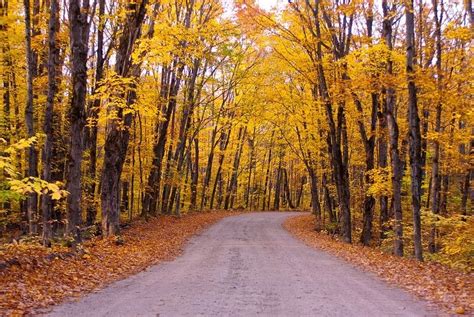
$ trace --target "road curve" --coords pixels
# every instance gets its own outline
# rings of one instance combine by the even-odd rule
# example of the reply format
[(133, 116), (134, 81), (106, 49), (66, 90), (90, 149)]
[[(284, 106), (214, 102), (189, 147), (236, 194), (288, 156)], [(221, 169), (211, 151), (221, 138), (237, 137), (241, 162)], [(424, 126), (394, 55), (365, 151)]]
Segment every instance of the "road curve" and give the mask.
[(247, 214), (225, 218), (189, 242), (182, 256), (173, 261), (154, 266), (139, 274), (115, 283), (99, 292), (87, 296), (78, 301), (56, 306), (49, 316), (218, 316), (431, 316), (436, 314), (424, 303), (416, 300), (406, 293), (390, 286), (370, 274), (363, 272), (340, 260), (323, 252), (307, 247), (284, 230), (281, 225), (284, 220), (295, 213), (278, 213), (267, 212)]

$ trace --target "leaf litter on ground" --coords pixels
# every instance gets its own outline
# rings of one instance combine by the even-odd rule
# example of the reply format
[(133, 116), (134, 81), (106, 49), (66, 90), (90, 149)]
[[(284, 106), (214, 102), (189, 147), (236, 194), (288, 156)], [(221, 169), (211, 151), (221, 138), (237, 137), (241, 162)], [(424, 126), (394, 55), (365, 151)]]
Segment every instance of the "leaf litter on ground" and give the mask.
[(106, 239), (94, 238), (81, 244), (81, 252), (73, 252), (70, 248), (58, 246), (48, 248), (33, 244), (10, 244), (0, 247), (0, 316), (20, 316), (34, 314), (46, 310), (48, 306), (60, 303), (70, 297), (78, 297), (86, 293), (99, 289), (112, 282), (139, 272), (150, 266), (173, 258), (179, 255), (185, 242), (191, 237), (210, 225), (227, 216), (235, 215), (235, 212), (220, 212), (193, 213), (180, 218), (171, 216), (162, 216), (145, 221), (137, 221), (122, 232), (123, 244), (112, 238)]
[(422, 299), (426, 300), (435, 304), (447, 315), (458, 314), (474, 315), (474, 274), (461, 272), (434, 262), (421, 262), (408, 258), (402, 258), (383, 252), (376, 248), (353, 244), (348, 244), (326, 234), (315, 231), (316, 224), (314, 215), (299, 215), (286, 220), (283, 225), (285, 229), (309, 246), (322, 250), (338, 257), (366, 271), (374, 273), (387, 282), (402, 288)]

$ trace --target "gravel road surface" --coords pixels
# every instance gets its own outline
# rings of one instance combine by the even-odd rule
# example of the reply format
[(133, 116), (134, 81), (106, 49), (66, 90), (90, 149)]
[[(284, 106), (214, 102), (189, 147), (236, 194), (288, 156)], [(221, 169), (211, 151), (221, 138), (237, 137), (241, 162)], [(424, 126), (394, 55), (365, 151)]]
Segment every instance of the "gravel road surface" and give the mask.
[(296, 213), (275, 213), (268, 212), (247, 214), (225, 218), (189, 242), (183, 255), (171, 262), (162, 263), (134, 276), (115, 283), (100, 291), (89, 295), (76, 302), (71, 302), (55, 307), (49, 316), (218, 316), (432, 316), (437, 314), (423, 302), (418, 301), (403, 291), (388, 285), (369, 273), (365, 273), (326, 253), (309, 248), (286, 232), (281, 225), (285, 219)]

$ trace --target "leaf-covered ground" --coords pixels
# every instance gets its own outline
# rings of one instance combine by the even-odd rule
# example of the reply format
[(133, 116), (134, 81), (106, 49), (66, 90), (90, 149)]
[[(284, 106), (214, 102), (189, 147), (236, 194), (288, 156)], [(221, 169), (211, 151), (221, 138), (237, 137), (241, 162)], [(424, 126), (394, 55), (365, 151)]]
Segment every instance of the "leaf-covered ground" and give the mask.
[(171, 259), (180, 253), (185, 242), (192, 236), (220, 219), (236, 213), (226, 212), (212, 212), (187, 215), (181, 218), (169, 217), (154, 218), (148, 222), (136, 222), (128, 229), (123, 232), (123, 245), (118, 245), (115, 240), (106, 240), (94, 239), (84, 243), (82, 252), (73, 253), (70, 249), (63, 247), (55, 247), (48, 249), (43, 247), (26, 244), (8, 245), (0, 248), (0, 316), (21, 316), (60, 302), (68, 297), (75, 297), (102, 287), (107, 284), (138, 272), (153, 264)]
[(421, 263), (411, 259), (398, 257), (384, 253), (377, 249), (358, 245), (350, 245), (322, 233), (318, 233), (314, 230), (315, 226), (315, 218), (311, 215), (303, 215), (290, 218), (284, 223), (284, 228), (311, 247), (318, 248), (345, 260), (365, 270), (376, 274), (386, 281), (405, 289), (419, 297), (439, 305), (442, 310), (449, 314), (474, 314), (474, 274), (458, 272), (439, 264), (427, 262)]

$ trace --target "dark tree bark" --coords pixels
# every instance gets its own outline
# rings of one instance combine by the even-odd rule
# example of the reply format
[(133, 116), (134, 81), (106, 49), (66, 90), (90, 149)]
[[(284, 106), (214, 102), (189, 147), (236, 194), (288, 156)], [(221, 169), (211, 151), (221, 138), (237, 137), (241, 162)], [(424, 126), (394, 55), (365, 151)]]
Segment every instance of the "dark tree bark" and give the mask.
[(239, 131), (238, 144), (234, 158), (233, 167), (230, 181), (227, 189), (227, 193), (225, 199), (224, 207), (226, 210), (233, 208), (233, 204), (235, 197), (237, 189), (238, 183), (238, 171), (245, 138), (247, 128), (246, 125), (243, 129), (242, 126)]
[[(158, 105), (158, 109), (165, 114), (165, 121), (161, 124), (157, 122), (155, 123), (154, 136), (153, 157), (152, 166), (143, 198), (142, 207), (142, 216), (147, 217), (150, 215), (156, 215), (156, 211), (160, 189), (159, 186), (159, 180), (161, 176), (162, 163), (162, 159), (164, 156), (164, 140), (161, 140), (162, 136), (161, 132), (165, 126), (167, 130), (173, 110), (168, 103), (162, 105), (160, 101)], [(165, 100), (170, 90), (170, 82), (172, 73), (169, 67), (163, 67), (161, 77), (160, 96), (160, 100)]]
[(440, 201), (440, 213), (442, 214), (446, 214), (447, 212), (448, 197), (449, 191), (449, 175), (443, 175), (442, 178), (442, 187)]
[(468, 13), (470, 22), (471, 28), (474, 27), (474, 15), (473, 4), (472, 6), (473, 1), (471, 0), (467, 0), (465, 1), (464, 2), (465, 6), (467, 13)]
[(252, 206), (252, 192), (251, 185), (252, 173), (255, 163), (254, 153), (255, 149), (255, 137), (256, 129), (254, 126), (253, 136), (248, 138), (249, 156), (248, 170), (248, 174), (247, 185), (245, 195), (245, 208), (247, 209)]
[(322, 177), (322, 184), (323, 190), (324, 202), (325, 208), (329, 216), (330, 223), (332, 223), (333, 224), (337, 222), (337, 216), (334, 211), (333, 206), (333, 199), (330, 192), (328, 185), (327, 176), (325, 172)]
[[(2, 63), (5, 68), (4, 72), (1, 77), (3, 89), (3, 118), (0, 119), (0, 132), (7, 144), (11, 144), (12, 131), (13, 131), (11, 123), (11, 96), (12, 68), (12, 64), (10, 54), (11, 54), (8, 40), (6, 40), (2, 43), (0, 43), (1, 51), (3, 55)], [(0, 2), (0, 17), (2, 20), (8, 16), (8, 1), (6, 0)], [(9, 31), (8, 24), (4, 22), (0, 24), (0, 31), (4, 37)], [(9, 212), (11, 207), (9, 200), (2, 203), (3, 209)]]
[[(364, 182), (365, 190), (366, 192), (372, 183), (372, 180), (369, 174), (375, 166), (375, 149), (376, 141), (375, 137), (377, 124), (377, 116), (379, 95), (376, 93), (371, 93), (371, 98), (370, 131), (368, 135), (367, 133), (365, 123), (362, 121), (363, 113), (362, 105), (359, 99), (355, 96), (355, 101), (356, 107), (361, 116), (357, 121), (362, 141), (364, 145), (365, 155), (365, 171)], [(362, 244), (368, 246), (372, 238), (373, 215), (376, 201), (372, 195), (364, 194), (363, 225), (360, 241)], [(366, 21), (367, 27), (367, 35), (372, 42), (373, 9), (373, 2), (370, 2)]]
[[(104, 149), (105, 150), (102, 174), (101, 198), (102, 220), (102, 232), (104, 236), (112, 236), (119, 233), (119, 189), (120, 179), (127, 150), (130, 134), (129, 129), (132, 122), (132, 113), (123, 114), (123, 109), (118, 109), (117, 114), (118, 118), (109, 120)], [(128, 12), (123, 31), (118, 43), (118, 47), (116, 57), (115, 72), (120, 76), (127, 77), (131, 75), (135, 77), (139, 75), (139, 65), (133, 64), (131, 57), (136, 40), (140, 37), (142, 25), (145, 17), (148, 0), (140, 1), (128, 3)], [(133, 105), (136, 99), (135, 91), (131, 90), (126, 97), (128, 107)]]
[[(186, 100), (182, 113), (178, 137), (178, 143), (173, 158), (173, 163), (176, 167), (176, 173), (178, 177), (182, 177), (182, 172), (185, 160), (185, 152), (187, 145), (188, 136), (191, 125), (196, 104), (195, 96), (196, 88), (196, 81), (201, 63), (201, 59), (195, 59), (192, 67), (187, 89)], [(170, 213), (177, 195), (178, 190), (178, 186), (172, 186), (169, 201), (169, 205), (165, 206), (169, 213)]]
[[(401, 201), (402, 164), (398, 148), (399, 134), (399, 130), (396, 118), (395, 103), (395, 90), (391, 85), (382, 89), (385, 96), (385, 116), (387, 123), (389, 135), (389, 146), (391, 159), (392, 177), (391, 181), (393, 194), (392, 197), (392, 207), (395, 220), (394, 227), (394, 254), (398, 256), (403, 256), (403, 223)], [(386, 0), (383, 0), (382, 3), (384, 19), (383, 24), (383, 33), (382, 35), (389, 50), (393, 50), (392, 27), (394, 16), (396, 9), (395, 5), (389, 6)], [(393, 62), (390, 58), (387, 62), (387, 73), (390, 77), (393, 73)]]
[[(387, 143), (386, 139), (387, 125), (386, 119), (384, 114), (386, 113), (386, 102), (382, 102), (377, 117), (378, 115), (379, 128), (380, 134), (377, 141), (378, 149), (378, 167), (385, 170), (388, 166), (388, 162), (387, 158), (388, 154)], [(379, 223), (380, 237), (382, 240), (386, 238), (386, 234), (389, 229), (388, 224), (389, 219), (388, 198), (386, 195), (381, 195), (380, 200), (379, 198), (380, 212)]]
[(277, 170), (276, 174), (275, 185), (275, 192), (274, 197), (273, 210), (278, 211), (279, 211), (280, 207), (281, 185), (282, 187), (282, 156), (280, 152), (280, 156)]
[(411, 169), (411, 189), (413, 216), (415, 257), (420, 261), (423, 261), (421, 236), (421, 220), (420, 216), (421, 202), (422, 169), (421, 154), (421, 142), (420, 121), (418, 111), (416, 88), (414, 76), (415, 53), (414, 26), (413, 0), (409, 0), (406, 5), (405, 9), (406, 23), (406, 40), (407, 50), (406, 59), (408, 90), (408, 111), (409, 133), (409, 153)]
[(461, 210), (463, 215), (468, 215), (467, 208), (467, 204), (470, 188), (470, 181), (473, 173), (471, 169), (470, 168), (466, 174), (465, 172), (464, 178), (461, 184), (462, 184), (462, 193), (461, 206)]
[[(168, 101), (161, 111), (165, 114), (164, 121), (156, 127), (156, 132), (157, 136), (153, 148), (154, 157), (153, 158), (153, 164), (148, 179), (148, 184), (145, 192), (143, 204), (143, 214), (148, 215), (156, 215), (156, 210), (160, 190), (161, 174), (163, 159), (165, 152), (165, 148), (167, 139), (169, 123), (172, 115), (176, 107), (176, 97), (178, 94), (184, 69), (184, 65), (177, 60), (175, 60), (175, 66), (178, 66), (176, 71), (169, 70), (168, 79), (166, 79), (163, 87), (165, 92), (169, 88), (169, 97)], [(165, 202), (162, 206), (163, 206), (167, 203)], [(169, 85), (167, 83), (169, 79)]]
[[(263, 211), (267, 209), (267, 190), (269, 186), (269, 183), (271, 168), (272, 155), (273, 141), (275, 131), (272, 131), (269, 148), (268, 149), (268, 157), (266, 170), (265, 177), (265, 181), (264, 185), (262, 209)], [(268, 201), (270, 201), (270, 193), (268, 199)]]
[[(303, 196), (304, 186), (307, 182), (307, 177), (305, 176), (301, 176), (301, 179), (297, 193), (296, 200), (296, 208), (299, 208), (301, 205), (303, 201), (302, 200)], [(318, 195), (318, 199), (319, 201), (319, 197)]]
[[(311, 204), (312, 212), (316, 217), (316, 231), (320, 231), (323, 227), (322, 218), (322, 214), (319, 196), (318, 183), (318, 177), (315, 168), (316, 165), (313, 158), (313, 155), (310, 149), (305, 148), (306, 143), (303, 139), (301, 135), (300, 131), (298, 127), (296, 127), (296, 131), (299, 147), (302, 154), (304, 163), (310, 179), (310, 184)], [(303, 129), (308, 133), (307, 123), (303, 121)], [(322, 130), (320, 133), (320, 137), (323, 135)], [(317, 97), (314, 93), (312, 97)], [(301, 189), (302, 191), (303, 182), (301, 185)], [(314, 90), (316, 93), (317, 87)]]
[[(11, 138), (11, 108), (10, 95), (11, 97), (10, 89), (11, 75), (10, 73), (12, 65), (8, 56), (10, 54), (9, 49), (9, 45), (7, 39), (2, 43), (0, 43), (1, 50), (3, 57), (2, 63), (5, 68), (4, 72), (1, 77), (3, 92), (3, 116), (0, 120), (0, 125), (2, 136), (8, 144), (10, 144)], [(0, 16), (2, 20), (8, 16), (8, 2), (9, 1), (5, 0), (0, 3)], [(8, 33), (9, 29), (8, 24), (3, 21), (0, 25), (0, 31), (3, 35)]]
[[(143, 200), (142, 216), (156, 215), (156, 211), (160, 189), (161, 175), (163, 160), (167, 138), (167, 132), (171, 115), (175, 111), (178, 93), (180, 89), (183, 73), (185, 66), (184, 62), (177, 56), (175, 56), (171, 67), (164, 67), (163, 70), (160, 94), (161, 100), (168, 101), (164, 104), (158, 103), (159, 110), (165, 115), (164, 120), (161, 124), (157, 124), (155, 128), (155, 136), (153, 148), (154, 158), (153, 156), (152, 168), (148, 177), (148, 182)], [(191, 24), (191, 20), (194, 4), (194, 0), (190, 0), (187, 5), (183, 23), (185, 28), (189, 28)], [(161, 205), (164, 212), (167, 208), (167, 202), (163, 201)], [(188, 44), (184, 41), (179, 44), (184, 47)], [(168, 190), (164, 185), (164, 191)], [(162, 196), (168, 198), (168, 194)]]
[(321, 208), (319, 198), (318, 182), (318, 178), (314, 169), (312, 166), (307, 166), (308, 173), (309, 173), (311, 193), (311, 205), (313, 214), (315, 214), (317, 220), (316, 223), (316, 230), (319, 231), (322, 229), (321, 217), (322, 211), (321, 213)]
[[(441, 26), (443, 15), (443, 0), (440, 1), (441, 12), (438, 11), (438, 0), (433, 0), (433, 7), (435, 23), (436, 53), (436, 74), (437, 78), (438, 102), (436, 106), (436, 112), (434, 132), (439, 134), (441, 131), (442, 97), (442, 87), (443, 75), (441, 67), (442, 67), (442, 59)], [(434, 150), (433, 152), (432, 163), (431, 186), (430, 185), (431, 192), (429, 196), (432, 199), (431, 204), (431, 210), (435, 215), (439, 213), (440, 209), (440, 201), (441, 179), (439, 171), (440, 161), (440, 146), (439, 142), (436, 138), (433, 143)], [(428, 246), (429, 252), (434, 253), (437, 251), (435, 236), (436, 238), (436, 228), (434, 224), (431, 227), (431, 231)]]
[[(168, 150), (167, 152), (165, 170), (163, 174), (163, 178), (164, 182), (161, 202), (161, 212), (164, 214), (170, 214), (170, 212), (167, 208), (170, 188), (169, 182), (174, 181), (170, 178), (172, 177), (171, 172), (172, 168), (174, 168), (172, 159), (173, 153), (173, 142), (170, 142), (168, 146)], [(172, 141), (175, 137), (175, 133), (176, 111), (174, 108), (171, 119), (171, 125), (170, 138)]]
[(229, 143), (231, 134), (231, 127), (230, 125), (227, 132), (223, 131), (220, 136), (219, 146), (220, 154), (219, 152), (218, 167), (216, 177), (210, 199), (210, 208), (212, 209), (214, 205), (214, 200), (216, 192), (216, 189), (219, 189), (218, 200), (219, 209), (222, 201), (222, 188), (223, 184), (222, 173), (222, 167), (224, 162), (225, 156), (225, 152)]
[(121, 182), (121, 187), (122, 191), (121, 198), (121, 212), (124, 213), (128, 211), (129, 209), (129, 205), (130, 201), (129, 192), (130, 184), (128, 181), (125, 181)]
[(131, 222), (133, 218), (134, 209), (135, 197), (135, 168), (136, 158), (135, 160), (136, 154), (136, 143), (137, 145), (136, 136), (137, 132), (136, 125), (136, 115), (135, 117), (134, 115), (132, 127), (133, 125), (133, 136), (131, 154), (131, 164), (130, 169), (131, 167), (130, 184), (130, 201), (128, 211), (128, 218), (129, 222)]
[(67, 181), (67, 189), (69, 193), (67, 200), (68, 223), (67, 230), (69, 234), (73, 235), (76, 241), (80, 241), (79, 228), (82, 222), (82, 213), (81, 204), (82, 200), (81, 179), (81, 169), (83, 149), (83, 133), (85, 122), (85, 108), (87, 89), (87, 65), (89, 34), (89, 0), (83, 0), (81, 5), (81, 0), (70, 0), (69, 5), (70, 38), (71, 54), (71, 68), (72, 90), (71, 104), (69, 112), (70, 130), (69, 165)]
[[(348, 157), (347, 152), (347, 142), (344, 142), (347, 138), (345, 126), (345, 117), (343, 105), (339, 105), (337, 115), (338, 121), (337, 128), (334, 120), (332, 102), (330, 97), (323, 65), (319, 62), (317, 67), (318, 80), (319, 86), (319, 94), (322, 98), (329, 128), (331, 159), (333, 169), (342, 223), (341, 225), (343, 240), (348, 243), (352, 243), (352, 232), (350, 202), (350, 188), (347, 161)], [(334, 54), (337, 60), (347, 54), (348, 46), (345, 41), (340, 41), (335, 35), (332, 38)], [(316, 35), (319, 40), (321, 38), (321, 34), (319, 18), (319, 0), (313, 9), (315, 21)], [(322, 43), (318, 40), (317, 49), (317, 61), (323, 61), (322, 48)], [(327, 26), (332, 30), (332, 25), (327, 15), (323, 14), (325, 18)], [(347, 38), (347, 43), (350, 43), (350, 26)]]
[[(201, 198), (201, 211), (207, 205), (208, 195), (207, 191), (210, 184), (211, 179), (212, 175), (212, 168), (214, 160), (215, 148), (217, 145), (216, 139), (218, 131), (219, 125), (220, 120), (223, 115), (224, 107), (230, 95), (230, 90), (224, 97), (220, 105), (217, 115), (216, 121), (212, 132), (211, 139), (211, 143), (210, 141), (211, 146), (207, 162), (202, 191)], [(211, 198), (210, 206), (211, 210), (213, 206), (213, 198)], [(222, 138), (226, 134), (222, 132), (220, 136)], [(213, 194), (210, 196), (214, 197), (215, 189), (214, 185)], [(218, 141), (222, 145), (222, 140)], [(218, 179), (216, 175), (216, 181)]]
[[(368, 173), (374, 168), (375, 158), (375, 134), (377, 118), (378, 100), (378, 95), (373, 93), (371, 96), (371, 111), (370, 132), (370, 136), (367, 134), (364, 122), (358, 120), (359, 131), (364, 145), (365, 153), (365, 177), (364, 175), (365, 191), (371, 185), (372, 181)], [(360, 241), (363, 245), (369, 245), (372, 237), (372, 225), (375, 203), (375, 199), (373, 196), (364, 194), (363, 225)], [(363, 111), (362, 106), (359, 100), (356, 97), (355, 101), (357, 109), (361, 114)]]
[(193, 142), (194, 146), (193, 148), (194, 152), (193, 159), (191, 166), (191, 187), (190, 206), (190, 210), (194, 211), (197, 207), (197, 191), (199, 176), (199, 139), (195, 138)]
[[(211, 139), (211, 143), (210, 141), (211, 146), (208, 157), (206, 167), (203, 184), (201, 196), (201, 200), (200, 209), (203, 210), (207, 203), (208, 197), (207, 190), (211, 181), (212, 167), (214, 159), (214, 152), (218, 127), (218, 123), (220, 116), (220, 112), (219, 112), (216, 123), (212, 132)], [(212, 203), (213, 199), (211, 199), (210, 207), (212, 210)], [(222, 133), (221, 136), (222, 138)]]
[(292, 200), (290, 187), (289, 184), (289, 180), (288, 173), (286, 168), (284, 168), (282, 172), (283, 172), (283, 182), (284, 196), (288, 204), (288, 206), (290, 209), (294, 209), (295, 207)]
[[(56, 96), (58, 90), (57, 83), (60, 72), (60, 49), (57, 43), (57, 35), (60, 27), (59, 16), (60, 10), (58, 0), (51, 0), (50, 7), (50, 14), (48, 30), (48, 60), (47, 64), (48, 76), (48, 90), (44, 118), (43, 131), (46, 136), (42, 153), (43, 181), (52, 182), (52, 162), (54, 135), (53, 136), (54, 108)], [(41, 204), (43, 228), (43, 244), (49, 245), (52, 237), (51, 220), (53, 206), (50, 194), (47, 194), (42, 196)]]
[[(97, 122), (101, 100), (97, 98), (91, 102), (87, 113), (87, 117), (90, 125), (87, 129), (87, 140), (86, 145), (89, 151), (89, 157), (88, 176), (90, 179), (90, 184), (87, 185), (86, 190), (87, 204), (86, 219), (86, 223), (88, 226), (92, 225), (95, 221), (97, 213), (97, 204), (95, 199), (95, 195), (97, 184), (96, 178), (97, 174), (97, 137), (98, 133)], [(104, 55), (104, 30), (105, 0), (99, 0), (99, 10), (98, 15), (99, 19), (99, 23), (97, 27), (97, 45), (96, 58), (95, 81), (92, 95), (97, 91), (101, 83), (103, 76), (105, 60)]]
[[(31, 45), (32, 35), (32, 28), (31, 17), (30, 0), (24, 0), (25, 18), (26, 57), (27, 61), (27, 97), (25, 111), (25, 120), (28, 138), (34, 137), (35, 133), (34, 122), (34, 92), (33, 81), (37, 74), (37, 57), (33, 50)], [(30, 193), (27, 198), (27, 217), (29, 225), (29, 233), (33, 234), (37, 233), (37, 221), (38, 201), (38, 197), (36, 193)], [(38, 177), (38, 154), (34, 144), (27, 149), (28, 163), (27, 177)]]

